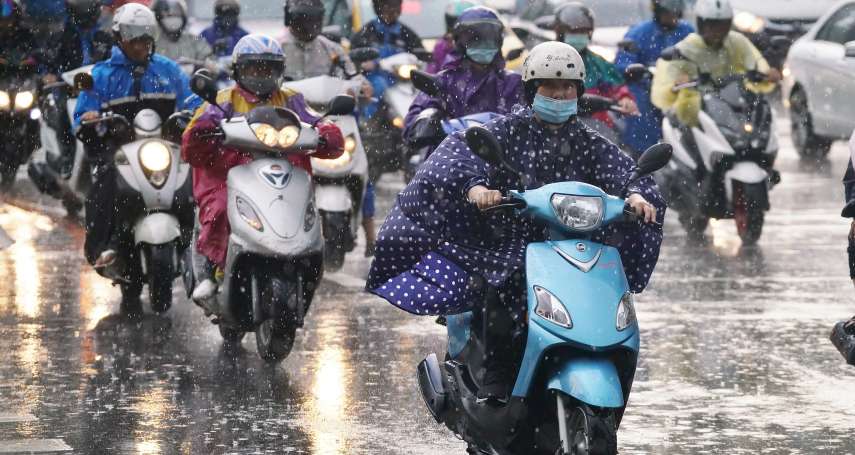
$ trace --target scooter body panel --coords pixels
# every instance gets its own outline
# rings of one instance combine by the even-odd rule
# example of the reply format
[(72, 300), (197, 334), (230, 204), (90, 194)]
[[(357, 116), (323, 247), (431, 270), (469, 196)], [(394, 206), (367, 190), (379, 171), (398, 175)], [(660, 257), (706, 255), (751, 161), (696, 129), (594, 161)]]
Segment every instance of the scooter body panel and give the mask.
[(624, 394), (616, 366), (610, 359), (602, 357), (577, 357), (551, 368), (547, 377), (547, 389), (552, 390), (558, 390), (583, 402), (593, 406), (605, 408), (621, 408), (624, 404)]
[(734, 181), (749, 184), (758, 184), (768, 180), (768, 173), (755, 163), (744, 161), (735, 164), (732, 168), (725, 173), (725, 186), (727, 199), (729, 203), (733, 203), (733, 195)]

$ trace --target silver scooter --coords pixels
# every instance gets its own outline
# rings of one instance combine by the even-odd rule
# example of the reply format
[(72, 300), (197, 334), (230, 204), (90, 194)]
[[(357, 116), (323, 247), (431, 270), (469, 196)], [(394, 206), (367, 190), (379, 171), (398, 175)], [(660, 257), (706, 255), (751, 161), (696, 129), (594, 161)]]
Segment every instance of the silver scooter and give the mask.
[[(263, 106), (254, 109), (244, 115), (223, 119), (219, 127), (224, 146), (236, 148), (252, 155), (254, 161), (231, 169), (227, 176), (228, 218), (231, 227), (223, 278), (216, 299), (205, 309), (214, 314), (221, 334), (227, 344), (238, 344), (246, 332), (255, 331), (259, 355), (269, 363), (284, 359), (292, 348), (297, 328), (301, 327), (323, 269), (323, 244), (311, 177), (305, 170), (292, 166), (284, 154), (310, 154), (318, 147), (320, 139), (316, 127), (302, 122), (294, 112), (279, 107)], [(202, 72), (197, 72), (190, 84), (194, 92), (209, 103), (216, 106), (217, 82)], [(340, 95), (331, 101), (326, 116), (351, 114), (355, 106), (354, 98)]]
[[(322, 219), (323, 235), (325, 242), (325, 269), (336, 270), (342, 267), (346, 253), (353, 250), (361, 221), (362, 205), (368, 178), (368, 164), (355, 116), (352, 114), (328, 118), (339, 127), (345, 139), (345, 150), (342, 156), (334, 160), (311, 159), (315, 189), (315, 200)], [(335, 96), (348, 93), (358, 93), (361, 87), (361, 81), (343, 79), (325, 75), (288, 83), (284, 86), (302, 94), (307, 103), (314, 109), (320, 111), (326, 108)]]

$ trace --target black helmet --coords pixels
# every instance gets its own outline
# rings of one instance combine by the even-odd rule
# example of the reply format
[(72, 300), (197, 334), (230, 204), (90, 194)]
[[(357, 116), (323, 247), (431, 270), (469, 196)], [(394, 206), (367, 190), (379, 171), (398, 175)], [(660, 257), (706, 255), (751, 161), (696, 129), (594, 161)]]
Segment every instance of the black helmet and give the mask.
[(576, 29), (593, 30), (595, 25), (595, 17), (593, 12), (590, 8), (579, 2), (574, 1), (566, 3), (556, 10), (555, 17), (555, 28), (562, 27), (572, 29)]
[(100, 18), (101, 10), (101, 4), (100, 0), (67, 0), (66, 4), (69, 15), (73, 22), (83, 28), (90, 28), (95, 26)]
[(372, 0), (373, 9), (376, 15), (379, 16), (381, 7), (387, 4), (391, 4), (401, 6), (403, 0)]
[(284, 21), (286, 26), (292, 26), (295, 22), (295, 18), (299, 19), (300, 16), (306, 17), (314, 19), (320, 18), (322, 20), (325, 14), (325, 7), (322, 0), (285, 0), (284, 7)]

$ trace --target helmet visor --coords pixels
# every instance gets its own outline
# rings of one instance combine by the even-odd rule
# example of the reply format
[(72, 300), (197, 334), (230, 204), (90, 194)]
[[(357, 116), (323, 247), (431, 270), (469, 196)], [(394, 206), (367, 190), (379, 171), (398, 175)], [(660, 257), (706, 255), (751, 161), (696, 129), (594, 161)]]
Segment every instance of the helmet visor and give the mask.
[(152, 40), (157, 40), (158, 36), (158, 28), (154, 25), (123, 24), (119, 24), (118, 31), (122, 41), (129, 41), (142, 38), (148, 38)]

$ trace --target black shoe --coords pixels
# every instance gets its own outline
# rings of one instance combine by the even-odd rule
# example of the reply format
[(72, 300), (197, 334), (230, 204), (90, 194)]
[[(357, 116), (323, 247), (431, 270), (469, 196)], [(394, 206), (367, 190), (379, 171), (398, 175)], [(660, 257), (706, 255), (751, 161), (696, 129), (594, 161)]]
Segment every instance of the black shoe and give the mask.
[(497, 363), (491, 367), (485, 366), (485, 371), (481, 386), (477, 392), (477, 403), (491, 403), (506, 404), (509, 398), (513, 377), (513, 369), (510, 364), (504, 363)]

